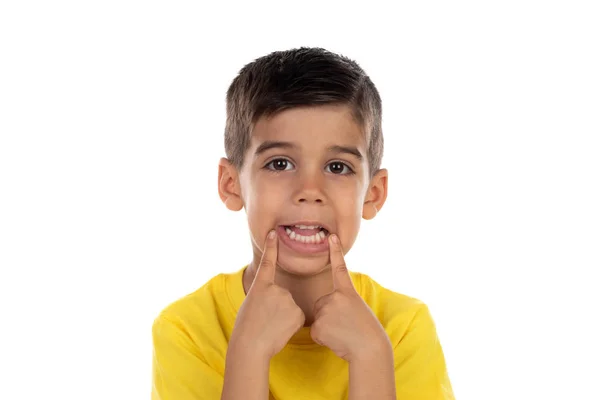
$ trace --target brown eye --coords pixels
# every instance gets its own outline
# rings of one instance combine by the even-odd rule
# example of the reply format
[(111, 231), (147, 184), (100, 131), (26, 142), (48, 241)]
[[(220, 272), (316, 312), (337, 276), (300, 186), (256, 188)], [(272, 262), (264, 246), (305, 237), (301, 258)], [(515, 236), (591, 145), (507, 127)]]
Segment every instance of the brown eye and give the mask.
[[(331, 172), (335, 174), (347, 174), (352, 173), (352, 171), (345, 163), (336, 161), (337, 162), (333, 162), (328, 165), (330, 172)], [(345, 173), (343, 172), (346, 171)]]
[(288, 160), (280, 158), (281, 159), (275, 159), (268, 163), (266, 166), (267, 169), (277, 171), (283, 171), (289, 169), (287, 168), (291, 166), (291, 164)]

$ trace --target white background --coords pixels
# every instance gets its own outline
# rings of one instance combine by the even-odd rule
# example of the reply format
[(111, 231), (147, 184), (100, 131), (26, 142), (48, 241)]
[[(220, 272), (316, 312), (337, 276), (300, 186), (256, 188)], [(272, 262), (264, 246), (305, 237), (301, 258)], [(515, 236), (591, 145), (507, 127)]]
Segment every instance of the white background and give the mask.
[(592, 1), (521, 1), (388, 2), (275, 2), (230, 3), (113, 1), (95, 2), (46, 2), (4, 1), (0, 7), (0, 382), (0, 399), (150, 399), (151, 322), (164, 306), (199, 287), (217, 273), (236, 271), (250, 260), (251, 251), (244, 213), (228, 212), (217, 195), (217, 161), (223, 154), (225, 91), (242, 65), (272, 51), (301, 46), (320, 46), (356, 59), (376, 83), (383, 99), (386, 148), (384, 163), (390, 174), (388, 201), (376, 220), (364, 222), (357, 244), (347, 256), (350, 269), (366, 273), (387, 287), (421, 299), (430, 306), (444, 350), (451, 380), (458, 399), (599, 399), (598, 271), (600, 267), (600, 59), (600, 15)]

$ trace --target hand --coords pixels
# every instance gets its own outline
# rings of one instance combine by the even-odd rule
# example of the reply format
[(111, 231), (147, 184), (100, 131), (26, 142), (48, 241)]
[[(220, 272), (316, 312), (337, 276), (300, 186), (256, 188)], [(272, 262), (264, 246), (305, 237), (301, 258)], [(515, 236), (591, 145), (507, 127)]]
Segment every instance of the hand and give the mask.
[(391, 346), (388, 335), (372, 311), (356, 291), (354, 287), (343, 257), (343, 252), (337, 236), (332, 234), (329, 238), (330, 260), (332, 271), (334, 291), (318, 299), (314, 306), (314, 322), (311, 327), (311, 336), (315, 342), (329, 348), (338, 356), (347, 361), (368, 357), (372, 352), (387, 348), (382, 346)]
[(256, 275), (245, 299), (237, 315), (230, 343), (234, 342), (237, 344), (242, 342), (244, 346), (254, 348), (269, 359), (282, 350), (289, 340), (298, 330), (304, 326), (305, 318), (304, 312), (295, 303), (290, 292), (274, 283), (278, 250), (278, 239), (276, 233), (272, 231), (273, 235), (267, 235), (264, 252)]

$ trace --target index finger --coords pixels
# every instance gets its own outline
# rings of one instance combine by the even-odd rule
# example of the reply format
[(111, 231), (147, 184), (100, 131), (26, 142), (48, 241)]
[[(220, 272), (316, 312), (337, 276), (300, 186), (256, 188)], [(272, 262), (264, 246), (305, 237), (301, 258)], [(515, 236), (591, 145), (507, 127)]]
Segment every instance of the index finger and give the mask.
[(271, 230), (267, 236), (261, 261), (254, 281), (258, 281), (266, 283), (274, 283), (275, 277), (276, 266), (278, 247), (278, 242), (275, 230)]
[(355, 290), (354, 286), (345, 262), (342, 248), (338, 236), (332, 233), (329, 238), (330, 242), (330, 260), (332, 271), (334, 290)]

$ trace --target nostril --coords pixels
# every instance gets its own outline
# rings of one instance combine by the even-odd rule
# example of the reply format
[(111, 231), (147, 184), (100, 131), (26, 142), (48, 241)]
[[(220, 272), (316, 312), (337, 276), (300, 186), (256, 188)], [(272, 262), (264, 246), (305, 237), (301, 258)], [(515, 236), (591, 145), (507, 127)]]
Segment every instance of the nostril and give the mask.
[[(297, 200), (298, 202), (303, 203), (309, 201), (309, 199), (303, 198)], [(311, 200), (318, 203), (323, 203), (323, 200), (319, 198), (317, 199)]]

